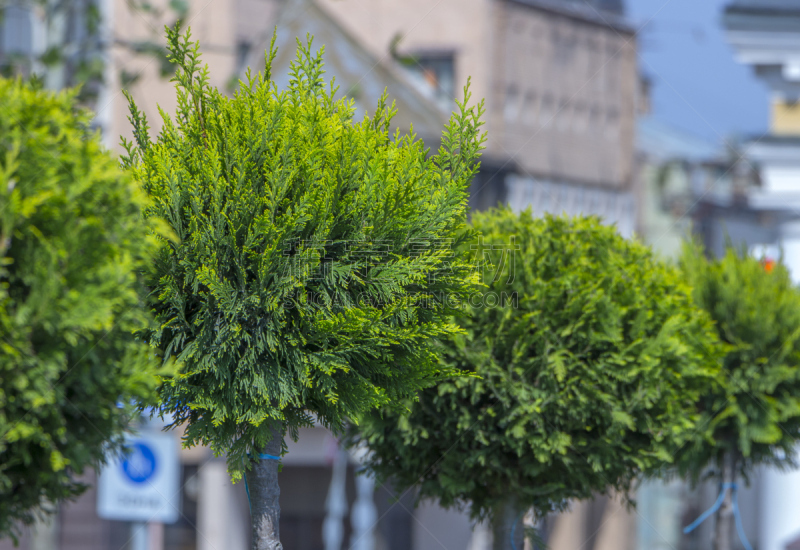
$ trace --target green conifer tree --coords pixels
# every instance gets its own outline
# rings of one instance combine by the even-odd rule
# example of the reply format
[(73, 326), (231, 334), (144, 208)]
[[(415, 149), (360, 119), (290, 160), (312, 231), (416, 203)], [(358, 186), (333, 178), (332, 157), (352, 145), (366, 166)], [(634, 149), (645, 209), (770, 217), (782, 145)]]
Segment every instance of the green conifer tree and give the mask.
[(135, 340), (133, 332), (149, 326), (143, 307), (144, 288), (140, 272), (150, 264), (156, 244), (142, 218), (145, 197), (136, 184), (122, 174), (115, 159), (102, 148), (99, 138), (89, 130), (91, 114), (76, 108), (76, 91), (55, 94), (18, 80), (0, 79), (0, 536), (15, 535), (20, 524), (32, 522), (37, 510), (81, 492), (85, 487), (75, 479), (88, 467), (96, 466), (120, 440), (131, 418), (138, 418), (133, 403), (155, 398), (157, 360), (148, 344)]
[(459, 336), (442, 351), (445, 365), (477, 376), (456, 378), (420, 392), (418, 403), (409, 400), (409, 414), (388, 409), (366, 416), (350, 440), (369, 449), (368, 468), (400, 489), (416, 487), (420, 498), (433, 498), (444, 506), (468, 506), (473, 517), (491, 519), (496, 550), (522, 549), (523, 528), (518, 524), (523, 513), (532, 508), (539, 519), (569, 502), (612, 490), (626, 491), (635, 477), (670, 463), (672, 455), (695, 432), (695, 403), (713, 383), (716, 370), (715, 338), (708, 318), (692, 302), (689, 290), (677, 270), (656, 262), (647, 247), (621, 237), (614, 228), (601, 225), (596, 218), (532, 217), (530, 211), (517, 215), (508, 210), (496, 210), (473, 216), (474, 227), (483, 235), (460, 249), (464, 255), (476, 255), (476, 261), (490, 260), (491, 269), (484, 270), (485, 294), (470, 298), (471, 316), (463, 320), (464, 335)]
[(698, 403), (712, 429), (710, 436), (698, 439), (682, 453), (679, 466), (695, 480), (710, 472), (718, 480), (723, 499), (717, 511), (713, 546), (715, 550), (734, 549), (734, 516), (737, 478), (747, 480), (755, 467), (761, 464), (783, 467), (792, 465), (800, 435), (800, 292), (792, 282), (788, 271), (782, 263), (766, 266), (756, 259), (731, 248), (720, 259), (708, 259), (700, 245), (687, 243), (681, 258), (681, 267), (691, 285), (696, 303), (710, 314), (716, 325), (716, 330), (725, 347), (721, 376), (724, 384), (702, 396)]
[(227, 453), (229, 469), (235, 479), (245, 473), (250, 495), (254, 549), (279, 549), (277, 458), (285, 449), (284, 436), (317, 419), (337, 432), (346, 418), (406, 399), (445, 374), (431, 347), (435, 340), (448, 338), (460, 329), (449, 320), (453, 310), (449, 301), (465, 295), (477, 279), (467, 262), (451, 257), (451, 242), (464, 232), (467, 190), (485, 137), (480, 132), (482, 105), (467, 108), (468, 91), (445, 129), (440, 150), (432, 157), (415, 136), (388, 133), (394, 110), (382, 100), (373, 115), (354, 122), (354, 102), (335, 98), (336, 88), (324, 82), (322, 53), (299, 41), (288, 88), (280, 91), (271, 79), (274, 41), (266, 55), (266, 70), (243, 81), (232, 98), (208, 85), (208, 69), (201, 68), (197, 44), (168, 28), (169, 50), (175, 63), (178, 106), (174, 119), (162, 112), (163, 131), (152, 141), (143, 115), (130, 103), (136, 145), (128, 143), (125, 161), (155, 203), (147, 214), (167, 220), (178, 240), (164, 242), (150, 286), (159, 327), (148, 336), (165, 356), (178, 359), (181, 372), (161, 389), (162, 410), (173, 415), (174, 425), (187, 424), (185, 444), (209, 444), (217, 453)]

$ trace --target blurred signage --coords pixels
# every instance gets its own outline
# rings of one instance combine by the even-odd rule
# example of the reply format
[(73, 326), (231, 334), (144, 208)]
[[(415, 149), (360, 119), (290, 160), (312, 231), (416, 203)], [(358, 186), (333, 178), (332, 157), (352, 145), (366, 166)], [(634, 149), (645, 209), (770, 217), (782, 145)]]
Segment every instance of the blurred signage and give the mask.
[(126, 441), (126, 452), (110, 461), (102, 470), (98, 482), (97, 514), (102, 518), (116, 520), (173, 523), (179, 518), (180, 492), (179, 481), (180, 469), (177, 442), (170, 434), (155, 433), (128, 437)]

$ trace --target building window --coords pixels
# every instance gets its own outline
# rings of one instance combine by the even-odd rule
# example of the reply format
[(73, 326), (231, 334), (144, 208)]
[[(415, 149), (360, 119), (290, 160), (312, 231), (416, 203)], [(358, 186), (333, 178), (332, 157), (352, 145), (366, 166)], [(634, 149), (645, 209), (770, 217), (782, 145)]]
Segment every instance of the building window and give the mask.
[(455, 98), (454, 56), (452, 52), (436, 52), (432, 53), (420, 53), (401, 57), (401, 61), (417, 83), (422, 87), (426, 94), (431, 96), (439, 105), (448, 110), (452, 108)]
[(252, 44), (247, 41), (241, 40), (237, 42), (236, 49), (236, 65), (237, 75), (243, 74), (247, 67), (248, 60), (250, 53), (252, 50)]
[(539, 101), (537, 95), (533, 92), (528, 92), (525, 97), (522, 109), (522, 115), (523, 123), (528, 126), (533, 126), (538, 122), (539, 106)]
[(589, 119), (590, 115), (588, 106), (583, 101), (579, 101), (575, 103), (574, 109), (573, 130), (579, 133), (584, 133), (589, 125)]
[[(0, 74), (9, 74), (13, 72), (13, 68), (28, 65), (33, 49), (33, 24), (31, 11), (23, 7), (11, 5), (0, 10)], [(25, 69), (30, 70), (29, 65)]]
[(552, 125), (556, 115), (555, 108), (555, 99), (547, 92), (542, 99), (540, 111), (540, 117), (541, 125), (546, 128)]
[(516, 86), (510, 85), (506, 92), (504, 115), (507, 122), (518, 122), (522, 106), (522, 96)]
[(5, 8), (2, 12), (2, 17), (0, 25), (2, 38), (2, 52), (5, 54), (17, 54), (30, 55), (32, 48), (32, 27), (31, 14), (29, 10), (19, 6), (12, 5)]

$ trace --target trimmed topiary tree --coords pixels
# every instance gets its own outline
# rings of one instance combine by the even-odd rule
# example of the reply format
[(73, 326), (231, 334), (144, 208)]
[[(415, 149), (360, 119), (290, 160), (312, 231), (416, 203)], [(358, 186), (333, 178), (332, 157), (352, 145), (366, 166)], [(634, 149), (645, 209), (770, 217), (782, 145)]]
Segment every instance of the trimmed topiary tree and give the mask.
[(788, 271), (782, 263), (763, 265), (759, 260), (730, 248), (720, 259), (708, 259), (700, 245), (687, 244), (680, 261), (683, 272), (692, 286), (696, 303), (710, 314), (725, 349), (721, 372), (724, 385), (702, 395), (697, 404), (707, 417), (713, 433), (684, 448), (679, 464), (695, 481), (709, 472), (718, 479), (723, 500), (717, 510), (713, 546), (715, 550), (733, 549), (734, 503), (736, 482), (740, 477), (746, 480), (757, 465), (791, 466), (794, 460), (800, 435), (800, 292), (792, 282)]
[(152, 141), (144, 117), (131, 101), (135, 140), (124, 159), (155, 204), (147, 214), (167, 220), (178, 240), (164, 241), (150, 285), (158, 328), (148, 336), (165, 356), (178, 359), (181, 372), (161, 389), (162, 410), (172, 415), (174, 426), (186, 424), (185, 444), (209, 444), (216, 453), (227, 453), (229, 470), (236, 479), (246, 472), (253, 522), (253, 549), (279, 548), (278, 458), (285, 449), (284, 437), (316, 419), (337, 432), (346, 418), (405, 399), (447, 374), (431, 349), (432, 343), (460, 331), (449, 319), (454, 309), (448, 302), (466, 294), (477, 279), (467, 262), (451, 257), (450, 242), (463, 232), (468, 188), (484, 138), (480, 131), (482, 106), (467, 108), (468, 92), (444, 131), (441, 149), (433, 157), (413, 135), (388, 134), (393, 109), (381, 101), (373, 115), (354, 122), (354, 102), (335, 98), (336, 88), (323, 82), (322, 50), (313, 54), (310, 43), (299, 44), (288, 89), (279, 91), (270, 78), (275, 41), (266, 56), (266, 72), (248, 76), (232, 98), (209, 86), (206, 68), (201, 69), (197, 43), (168, 29), (169, 50), (176, 65), (177, 117), (163, 114), (163, 131)]
[(132, 332), (147, 327), (149, 320), (142, 307), (143, 287), (139, 273), (149, 264), (156, 244), (142, 218), (144, 196), (135, 184), (121, 173), (114, 158), (102, 148), (99, 138), (90, 129), (90, 114), (75, 108), (75, 91), (54, 94), (18, 80), (0, 79), (0, 537), (15, 533), (14, 526), (32, 521), (40, 508), (81, 492), (84, 486), (75, 479), (88, 467), (98, 465), (120, 439), (131, 418), (139, 418), (131, 403), (154, 398), (158, 363), (148, 345), (135, 339)]
[(433, 498), (446, 507), (466, 505), (475, 519), (487, 517), (492, 521), (495, 549), (521, 548), (523, 529), (514, 527), (526, 510), (533, 509), (538, 517), (563, 508), (570, 499), (581, 499), (612, 490), (626, 491), (636, 476), (662, 467), (695, 429), (695, 403), (712, 385), (716, 369), (713, 331), (705, 315), (695, 307), (678, 271), (654, 260), (648, 247), (621, 237), (613, 227), (602, 226), (596, 218), (532, 217), (530, 211), (517, 215), (508, 210), (495, 210), (473, 216), (474, 226), (483, 236), (462, 247), (461, 253), (492, 261), (484, 272), (485, 292), (470, 299), (471, 316), (463, 321), (465, 332), (442, 350), (442, 361), (448, 368), (473, 373), (420, 392), (417, 404), (409, 400), (409, 414), (389, 409), (365, 417), (349, 443), (365, 445), (371, 452), (366, 465), (382, 480), (391, 479), (398, 488), (416, 487), (420, 498)]

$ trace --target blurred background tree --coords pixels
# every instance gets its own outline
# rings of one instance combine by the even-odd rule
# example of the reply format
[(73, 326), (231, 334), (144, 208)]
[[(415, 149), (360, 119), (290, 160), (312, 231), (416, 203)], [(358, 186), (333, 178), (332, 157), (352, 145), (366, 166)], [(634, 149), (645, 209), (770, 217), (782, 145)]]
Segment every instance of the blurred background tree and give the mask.
[(729, 247), (721, 259), (708, 259), (700, 245), (687, 243), (681, 258), (681, 267), (693, 290), (694, 300), (713, 318), (720, 340), (726, 345), (721, 374), (725, 384), (702, 396), (698, 403), (713, 429), (712, 437), (698, 440), (682, 452), (680, 467), (696, 481), (706, 475), (717, 478), (725, 498), (716, 512), (714, 550), (730, 550), (733, 546), (734, 511), (737, 478), (748, 480), (757, 465), (768, 464), (782, 467), (791, 466), (800, 434), (800, 291), (792, 282), (788, 271), (782, 263), (765, 262)]
[[(148, 38), (132, 42), (115, 37), (108, 12), (110, 3), (99, 0), (0, 0), (0, 74), (5, 76), (20, 75), (28, 77), (35, 75), (42, 80), (47, 89), (77, 88), (77, 102), (84, 106), (94, 108), (107, 77), (106, 71), (112, 46), (116, 46), (157, 59), (161, 65), (161, 73), (165, 76), (172, 73), (172, 67), (168, 61), (161, 31), (164, 22), (173, 25), (186, 17), (189, 7), (187, 0), (170, 0), (166, 3), (143, 0), (127, 0), (128, 7), (147, 23), (150, 33)], [(119, 77), (125, 87), (137, 76), (123, 70)]]
[(21, 523), (31, 523), (37, 511), (56, 501), (80, 493), (85, 487), (75, 479), (88, 467), (98, 465), (119, 442), (131, 418), (138, 418), (134, 406), (155, 397), (158, 363), (151, 349), (132, 334), (148, 325), (148, 317), (144, 312), (142, 274), (156, 245), (142, 217), (145, 198), (132, 181), (121, 173), (114, 158), (103, 150), (98, 137), (89, 128), (90, 114), (76, 107), (75, 92), (50, 93), (31, 84), (0, 78), (0, 211), (0, 535), (6, 535)]
[(471, 315), (462, 322), (465, 333), (443, 349), (443, 363), (450, 369), (474, 373), (422, 391), (416, 403), (409, 400), (410, 414), (388, 408), (365, 417), (349, 441), (369, 448), (367, 465), (382, 481), (391, 479), (398, 488), (418, 487), (419, 497), (436, 499), (444, 507), (467, 505), (473, 517), (491, 519), (496, 550), (522, 549), (521, 515), (532, 507), (539, 520), (551, 511), (564, 509), (570, 499), (587, 499), (597, 492), (627, 491), (636, 477), (670, 464), (673, 454), (686, 440), (697, 436), (695, 403), (715, 385), (717, 340), (707, 316), (695, 306), (679, 271), (656, 261), (647, 247), (619, 236), (614, 227), (602, 226), (597, 218), (532, 217), (530, 210), (519, 215), (505, 209), (473, 214), (473, 225), (482, 236), (460, 248), (463, 255), (475, 255), (475, 262), (491, 259), (483, 278), (487, 291), (470, 299)]

